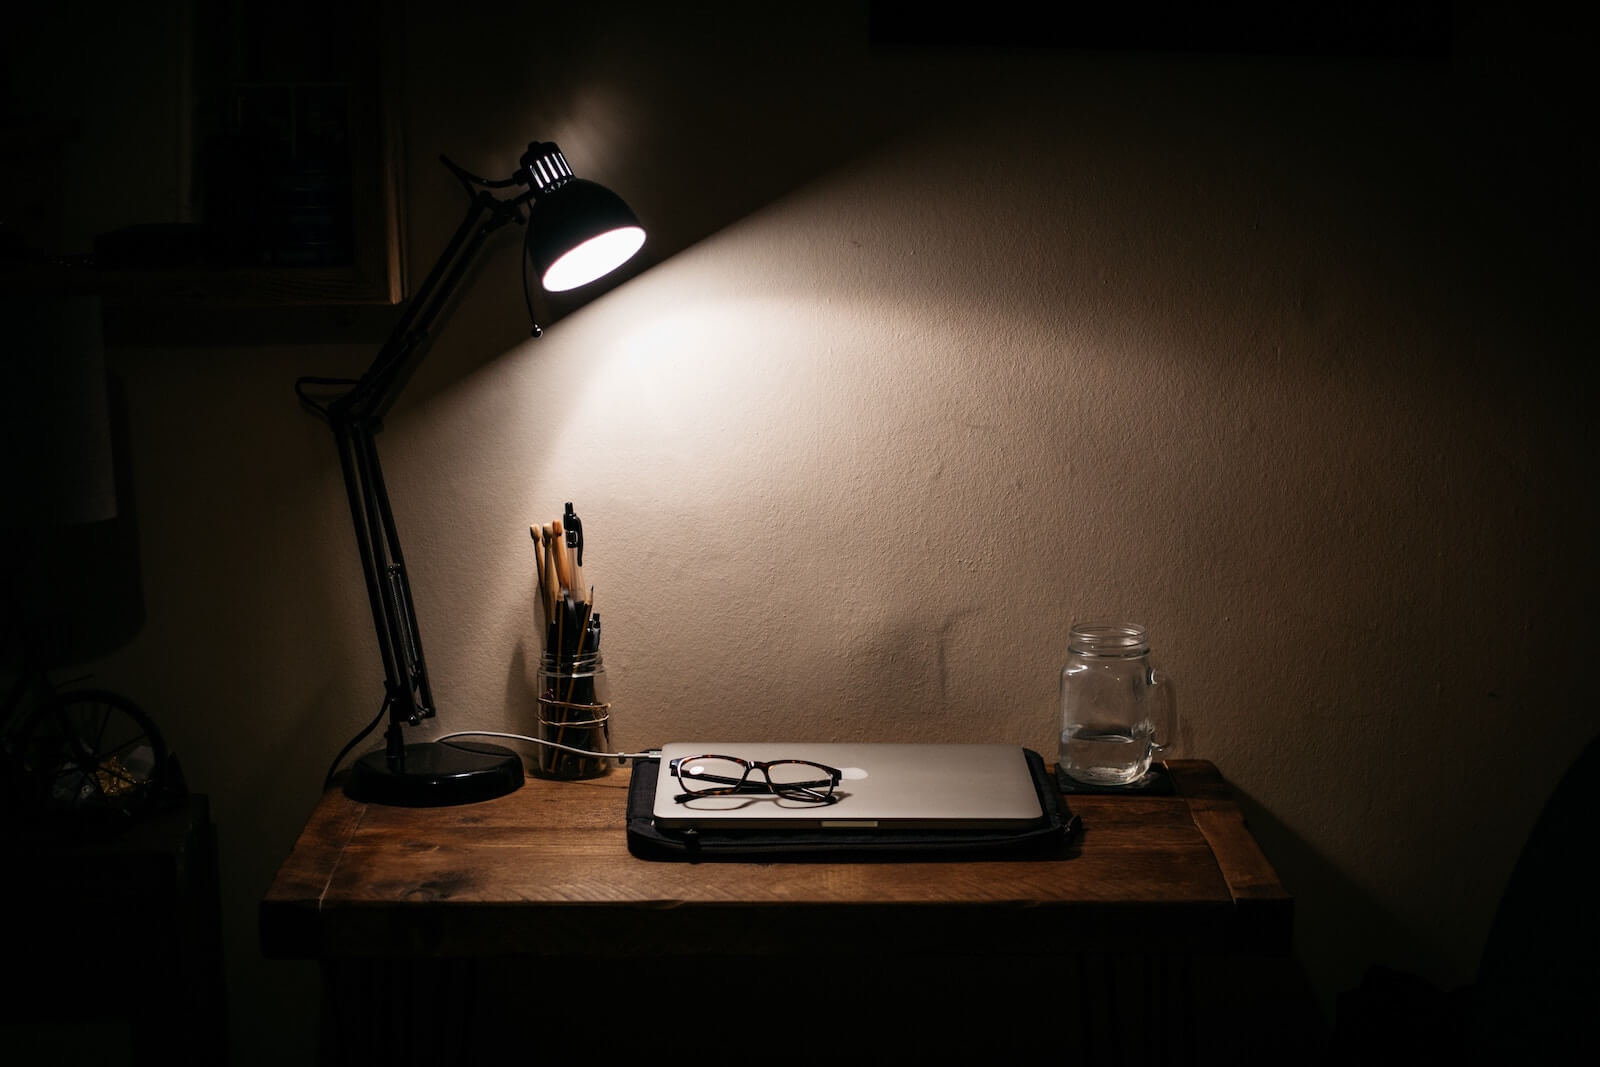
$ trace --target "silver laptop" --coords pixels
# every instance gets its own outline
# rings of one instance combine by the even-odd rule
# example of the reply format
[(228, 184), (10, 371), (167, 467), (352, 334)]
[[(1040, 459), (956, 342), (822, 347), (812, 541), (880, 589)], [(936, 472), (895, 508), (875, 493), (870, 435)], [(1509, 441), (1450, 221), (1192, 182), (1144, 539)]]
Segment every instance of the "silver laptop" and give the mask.
[[(788, 827), (818, 829), (973, 829), (1024, 828), (1044, 814), (1023, 747), (1005, 744), (718, 742), (675, 742), (662, 747), (653, 811), (655, 823), (663, 829), (748, 829)], [(800, 771), (795, 789), (785, 787), (777, 767), (781, 789), (778, 793), (750, 790), (749, 783), (767, 784), (760, 769), (750, 770), (746, 790), (723, 795), (694, 792), (708, 783), (693, 782), (696, 772), (713, 765), (717, 783), (743, 773), (732, 764), (710, 765), (692, 759), (709, 755), (752, 761), (807, 760), (841, 772), (828, 801), (815, 800), (827, 776)], [(692, 760), (684, 768), (692, 783), (688, 788), (672, 768), (679, 759)]]

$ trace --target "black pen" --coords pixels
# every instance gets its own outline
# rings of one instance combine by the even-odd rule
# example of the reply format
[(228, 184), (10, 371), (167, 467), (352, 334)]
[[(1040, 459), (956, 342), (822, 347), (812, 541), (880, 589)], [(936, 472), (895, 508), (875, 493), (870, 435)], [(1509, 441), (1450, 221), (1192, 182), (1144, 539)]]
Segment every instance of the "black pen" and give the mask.
[(579, 598), (584, 596), (586, 587), (583, 581), (582, 568), (584, 544), (581, 521), (574, 510), (572, 502), (566, 502), (562, 521), (566, 545), (572, 560), (571, 567), (572, 593)]

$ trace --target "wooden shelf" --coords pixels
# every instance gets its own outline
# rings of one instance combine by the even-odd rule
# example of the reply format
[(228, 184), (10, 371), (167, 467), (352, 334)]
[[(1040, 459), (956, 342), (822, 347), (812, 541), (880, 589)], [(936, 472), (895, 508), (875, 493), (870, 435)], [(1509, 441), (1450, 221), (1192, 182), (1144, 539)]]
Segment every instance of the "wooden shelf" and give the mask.
[[(25, 56), (16, 96), (0, 114), (0, 188), (11, 206), (0, 239), (0, 284), (22, 294), (95, 294), (105, 307), (137, 317), (152, 331), (187, 328), (194, 312), (221, 323), (242, 321), (229, 312), (276, 309), (393, 307), (405, 298), (396, 26), (376, 0), (334, 10), (311, 0), (240, 0), (230, 5), (172, 5), (171, 19), (99, 23), (80, 37), (70, 11), (42, 14), (39, 32), (50, 40), (77, 40), (84, 46), (69, 61), (42, 63)], [(130, 120), (120, 126), (91, 121), (78, 100), (98, 102), (110, 94), (126, 94)], [(103, 175), (107, 158), (122, 161), (139, 152), (138, 167)], [(122, 197), (99, 196), (108, 180), (126, 187)]]
[(101, 1049), (105, 1062), (193, 1064), (226, 1062), (226, 1010), (216, 829), (211, 820), (208, 796), (192, 795), (176, 808), (144, 817), (112, 836), (77, 838), (45, 834), (38, 828), (7, 823), (0, 835), (8, 860), (8, 874), (0, 888), (0, 904), (13, 923), (7, 949), (7, 968), (16, 980), (0, 1008), (0, 1035), (8, 1052), (15, 1052), (7, 1026), (22, 1025), (30, 1034), (47, 1025), (58, 1027), (68, 1049), (85, 1021), (121, 1020), (131, 1046), (120, 1059), (116, 1049)]

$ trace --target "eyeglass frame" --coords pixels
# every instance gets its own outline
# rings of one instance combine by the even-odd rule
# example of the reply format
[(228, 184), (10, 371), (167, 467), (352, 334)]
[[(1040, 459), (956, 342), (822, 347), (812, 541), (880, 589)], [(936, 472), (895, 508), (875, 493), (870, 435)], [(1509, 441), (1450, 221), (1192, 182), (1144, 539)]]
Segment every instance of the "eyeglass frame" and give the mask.
[[(683, 791), (675, 799), (678, 804), (698, 797), (719, 797), (736, 795), (750, 791), (745, 788), (753, 770), (760, 770), (766, 783), (766, 792), (783, 799), (796, 800), (813, 804), (831, 804), (840, 799), (833, 793), (842, 780), (843, 772), (839, 769), (808, 760), (786, 759), (759, 761), (713, 753), (705, 753), (689, 756), (678, 757), (669, 761), (669, 767)], [(693, 790), (684, 782), (682, 764), (705, 759), (718, 759), (742, 765), (745, 769), (744, 774), (736, 781), (720, 776), (695, 779), (701, 781), (733, 782), (731, 787)], [(818, 793), (811, 783), (797, 783), (780, 788), (771, 778), (770, 768), (785, 764), (796, 764), (817, 769), (828, 776), (827, 793)]]

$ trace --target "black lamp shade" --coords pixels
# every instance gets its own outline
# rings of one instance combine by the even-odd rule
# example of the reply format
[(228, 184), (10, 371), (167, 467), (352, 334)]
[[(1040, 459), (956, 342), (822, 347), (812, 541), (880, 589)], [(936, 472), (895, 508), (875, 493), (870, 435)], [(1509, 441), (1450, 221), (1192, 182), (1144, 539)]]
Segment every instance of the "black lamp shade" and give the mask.
[(531, 206), (529, 216), (528, 249), (546, 291), (558, 292), (573, 289), (599, 278), (627, 261), (644, 244), (645, 232), (634, 214), (623, 200), (604, 186), (580, 178), (570, 178), (542, 192)]
[(11, 527), (43, 531), (115, 518), (118, 514), (99, 297), (89, 296), (43, 298), (23, 293), (0, 298), (0, 313), (10, 332), (6, 345), (6, 389), (0, 393), (0, 500), (0, 532)]

